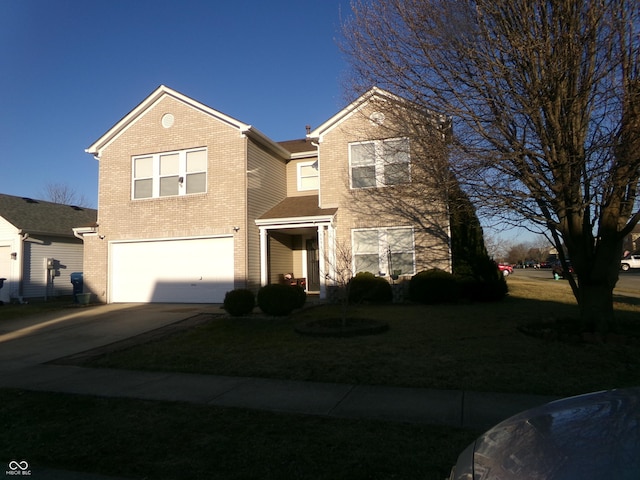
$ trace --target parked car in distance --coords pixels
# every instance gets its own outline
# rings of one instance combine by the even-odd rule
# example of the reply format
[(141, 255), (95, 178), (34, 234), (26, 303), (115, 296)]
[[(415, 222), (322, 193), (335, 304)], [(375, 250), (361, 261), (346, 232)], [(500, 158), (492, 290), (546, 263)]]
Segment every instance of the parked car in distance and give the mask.
[(531, 480), (535, 479), (556, 480), (610, 479), (623, 480), (640, 479), (640, 387), (605, 391), (567, 398), (525, 411), (502, 422), (487, 431), (461, 453), (449, 476), (449, 480)]
[(621, 268), (623, 271), (627, 271), (632, 268), (640, 268), (640, 255), (628, 255), (628, 256), (622, 259), (621, 262)]
[(500, 270), (505, 277), (513, 273), (513, 268), (511, 265), (503, 263), (498, 263), (497, 265), (499, 270)]
[[(567, 275), (561, 262), (559, 261), (555, 261), (552, 267), (552, 273), (555, 279), (556, 276), (562, 278), (566, 277)], [(573, 268), (570, 263), (571, 262), (567, 262), (568, 266), (569, 274), (573, 274), (574, 272)]]

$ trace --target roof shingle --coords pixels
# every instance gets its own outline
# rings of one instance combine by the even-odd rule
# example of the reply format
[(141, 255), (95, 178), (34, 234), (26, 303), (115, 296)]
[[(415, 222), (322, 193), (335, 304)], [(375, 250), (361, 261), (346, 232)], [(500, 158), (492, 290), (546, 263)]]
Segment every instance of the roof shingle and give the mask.
[(317, 195), (288, 197), (261, 216), (260, 219), (277, 219), (303, 217), (311, 217), (333, 215), (337, 210), (337, 208), (327, 208), (323, 209), (318, 206), (319, 200)]
[(55, 203), (23, 197), (0, 194), (0, 216), (25, 233), (54, 235), (55, 236), (73, 236), (73, 227), (96, 226), (97, 210), (93, 209)]

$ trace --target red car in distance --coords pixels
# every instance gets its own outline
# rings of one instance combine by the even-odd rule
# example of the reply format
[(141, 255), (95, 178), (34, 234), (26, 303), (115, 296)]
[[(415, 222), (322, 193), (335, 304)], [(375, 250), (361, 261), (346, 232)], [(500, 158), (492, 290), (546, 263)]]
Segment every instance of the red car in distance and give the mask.
[(499, 270), (500, 270), (505, 277), (511, 274), (513, 274), (513, 268), (511, 265), (504, 263), (498, 263), (497, 265)]

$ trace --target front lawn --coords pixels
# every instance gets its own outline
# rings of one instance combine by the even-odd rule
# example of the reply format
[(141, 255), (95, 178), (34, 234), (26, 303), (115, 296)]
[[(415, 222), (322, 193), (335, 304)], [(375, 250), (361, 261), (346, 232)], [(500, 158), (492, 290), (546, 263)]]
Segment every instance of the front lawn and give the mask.
[(183, 478), (193, 480), (274, 479), (354, 480), (399, 479), (441, 480), (447, 476), (458, 455), (480, 432), (444, 427), (424, 426), (360, 420), (334, 419), (165, 402), (87, 397), (72, 395), (0, 390), (0, 462), (6, 466), (12, 460), (29, 462), (34, 478), (38, 478), (38, 467), (43, 467), (120, 476), (135, 479), (174, 480)]
[[(501, 303), (488, 304), (426, 306), (418, 305), (398, 305), (353, 307), (352, 313), (362, 317), (381, 319), (389, 323), (390, 330), (384, 334), (347, 338), (321, 338), (302, 336), (294, 332), (294, 326), (301, 322), (338, 315), (339, 307), (328, 305), (302, 310), (287, 318), (266, 317), (258, 314), (243, 318), (215, 318), (203, 325), (172, 336), (92, 360), (90, 366), (118, 368), (189, 372), (331, 382), (560, 395), (564, 396), (602, 389), (640, 384), (640, 343), (637, 337), (623, 337), (627, 344), (574, 344), (537, 338), (520, 333), (518, 327), (539, 321), (577, 317), (577, 308), (567, 283), (550, 280), (509, 277), (510, 296)], [(623, 325), (635, 335), (640, 324), (640, 306), (631, 302), (616, 304), (617, 315)]]

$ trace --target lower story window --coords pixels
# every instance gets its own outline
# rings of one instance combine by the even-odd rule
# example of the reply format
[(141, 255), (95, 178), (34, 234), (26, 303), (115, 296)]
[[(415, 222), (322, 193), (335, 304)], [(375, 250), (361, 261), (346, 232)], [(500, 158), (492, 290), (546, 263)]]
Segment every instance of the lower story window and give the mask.
[(352, 230), (352, 241), (355, 273), (367, 271), (376, 274), (404, 274), (413, 274), (415, 269), (415, 248), (413, 227), (390, 227), (388, 228), (358, 229)]

